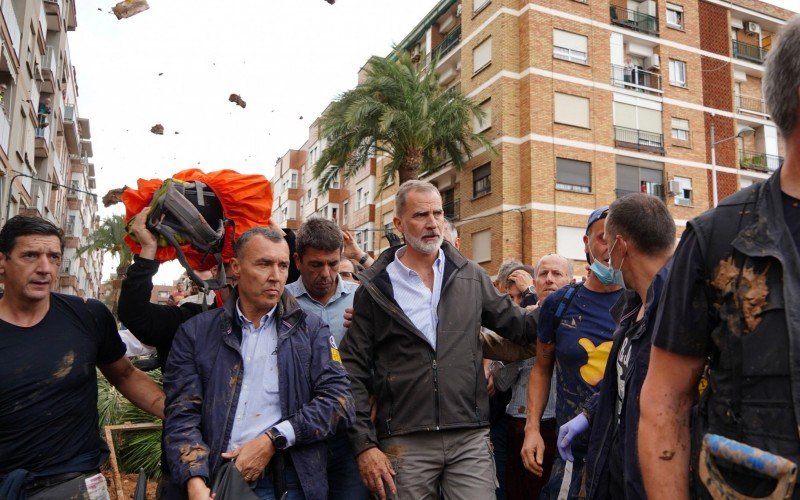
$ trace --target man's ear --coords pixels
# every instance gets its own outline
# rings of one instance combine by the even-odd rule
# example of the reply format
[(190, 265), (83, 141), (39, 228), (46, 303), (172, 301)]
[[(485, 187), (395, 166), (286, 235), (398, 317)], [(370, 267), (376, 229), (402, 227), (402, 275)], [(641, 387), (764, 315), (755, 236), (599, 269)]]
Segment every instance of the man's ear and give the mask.
[(230, 268), (234, 277), (238, 277), (240, 273), (240, 264), (237, 258), (235, 257), (231, 259), (230, 264)]
[(302, 259), (301, 258), (297, 252), (294, 252), (293, 256), (291, 257), (294, 259), (295, 265), (298, 269), (300, 268), (302, 263)]

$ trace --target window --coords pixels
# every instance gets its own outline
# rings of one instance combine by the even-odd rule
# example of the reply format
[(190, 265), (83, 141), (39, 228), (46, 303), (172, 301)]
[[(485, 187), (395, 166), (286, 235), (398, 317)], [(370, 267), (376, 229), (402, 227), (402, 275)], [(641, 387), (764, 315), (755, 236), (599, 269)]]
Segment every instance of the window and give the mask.
[(556, 189), (566, 190), (587, 193), (591, 192), (591, 164), (588, 162), (562, 158), (556, 158)]
[(477, 73), (491, 63), (492, 49), (492, 39), (489, 37), (473, 49), (473, 73)]
[(754, 184), (755, 182), (754, 180), (750, 178), (740, 177), (740, 189), (743, 189), (748, 187)]
[(339, 221), (338, 220), (338, 208), (336, 207), (332, 207), (331, 210), (331, 219), (335, 222)]
[(562, 124), (586, 128), (590, 128), (589, 107), (589, 99), (572, 95), (559, 93), (555, 93), (555, 109), (554, 122)]
[(363, 189), (364, 188), (359, 188), (357, 189), (356, 198), (356, 210), (360, 209), (362, 207)]
[(686, 87), (686, 63), (682, 61), (669, 59), (669, 76), (670, 84), (682, 87)]
[(649, 168), (621, 164), (617, 164), (617, 186), (616, 193), (618, 198), (630, 193), (640, 192), (650, 194), (663, 199), (663, 191), (662, 187), (663, 179), (663, 171)]
[(349, 201), (345, 201), (343, 205), (343, 224), (346, 225), (349, 223)]
[(296, 172), (292, 172), (291, 175), (291, 179), (289, 187), (295, 190), (298, 186), (298, 175)]
[(667, 22), (667, 26), (679, 29), (683, 29), (684, 25), (683, 12), (683, 6), (668, 3), (666, 4)]
[(491, 193), (491, 163), (486, 164), (476, 168), (472, 171), (473, 181), (473, 198), (475, 198)]
[(306, 202), (309, 203), (311, 202), (312, 198), (312, 190), (309, 188), (307, 191), (307, 197)]
[(556, 253), (572, 260), (586, 260), (585, 249), (583, 238), (585, 234), (585, 228), (579, 227), (557, 226), (556, 243), (557, 246)]
[(472, 260), (478, 263), (491, 261), (491, 230), (489, 229), (472, 234)]
[(689, 121), (684, 119), (672, 118), (671, 122), (672, 122), (671, 128), (672, 138), (681, 141), (689, 141)]
[(679, 177), (675, 177), (672, 183), (677, 184), (677, 189), (675, 193), (675, 204), (683, 206), (692, 206), (692, 182), (691, 178)]
[(479, 12), (484, 8), (490, 3), (490, 0), (474, 0), (473, 7), (473, 12), (474, 14)]
[(554, 29), (553, 32), (553, 56), (556, 58), (586, 64), (588, 59), (587, 52), (587, 37), (582, 35), (575, 34), (570, 32)]
[(481, 119), (474, 117), (474, 132), (476, 133), (481, 132), (490, 128), (492, 115), (491, 114), (491, 99), (487, 99), (479, 105), (482, 112), (486, 115)]

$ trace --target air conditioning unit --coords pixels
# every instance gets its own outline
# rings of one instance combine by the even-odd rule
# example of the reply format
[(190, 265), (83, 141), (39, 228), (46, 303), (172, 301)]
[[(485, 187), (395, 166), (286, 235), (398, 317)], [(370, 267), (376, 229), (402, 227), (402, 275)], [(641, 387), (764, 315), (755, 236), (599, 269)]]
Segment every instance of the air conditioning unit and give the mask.
[(688, 207), (692, 206), (691, 205), (691, 200), (687, 198), (676, 198), (675, 201), (676, 205)]
[(456, 13), (456, 17), (460, 17), (462, 15), (463, 7), (461, 3), (460, 2), (457, 6)]
[(682, 194), (682, 186), (680, 182), (676, 181), (672, 180), (674, 181), (669, 181), (668, 186), (669, 193), (673, 195)]
[(660, 57), (657, 53), (652, 55), (644, 59), (644, 65), (646, 69), (660, 69)]
[(759, 24), (755, 22), (751, 22), (749, 21), (745, 23), (745, 30), (747, 34), (761, 34), (761, 28)]

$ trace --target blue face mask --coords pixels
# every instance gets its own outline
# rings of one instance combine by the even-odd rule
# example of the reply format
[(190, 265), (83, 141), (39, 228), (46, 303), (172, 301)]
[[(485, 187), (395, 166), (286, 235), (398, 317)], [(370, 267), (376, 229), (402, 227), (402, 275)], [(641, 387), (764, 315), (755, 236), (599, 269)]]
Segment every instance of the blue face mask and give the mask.
[(616, 241), (609, 250), (609, 266), (607, 266), (597, 259), (592, 254), (593, 260), (590, 269), (602, 284), (607, 286), (614, 285), (619, 285), (624, 287), (623, 275), (621, 269), (622, 262), (620, 265), (620, 269), (615, 270), (611, 265), (610, 259), (611, 253), (616, 243)]

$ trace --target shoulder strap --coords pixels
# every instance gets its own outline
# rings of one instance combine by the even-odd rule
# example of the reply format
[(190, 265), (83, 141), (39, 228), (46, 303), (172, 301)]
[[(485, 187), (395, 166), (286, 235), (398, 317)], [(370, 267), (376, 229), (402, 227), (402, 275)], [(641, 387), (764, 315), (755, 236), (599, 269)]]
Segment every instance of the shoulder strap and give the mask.
[(578, 290), (583, 286), (583, 282), (568, 284), (567, 289), (557, 305), (553, 318), (553, 330), (555, 331), (558, 327), (564, 314), (572, 302)]

